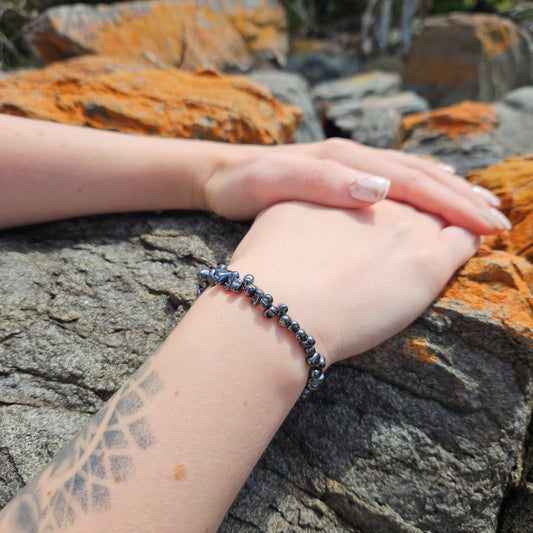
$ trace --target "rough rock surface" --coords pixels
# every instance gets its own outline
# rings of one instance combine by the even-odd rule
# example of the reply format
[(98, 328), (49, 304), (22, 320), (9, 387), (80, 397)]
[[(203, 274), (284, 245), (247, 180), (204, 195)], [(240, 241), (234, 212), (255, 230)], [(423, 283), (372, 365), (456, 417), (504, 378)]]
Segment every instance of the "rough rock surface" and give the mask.
[(451, 15), (428, 18), (421, 33), (415, 37), (406, 67), (405, 75), (408, 86), (429, 100), (432, 106), (447, 105), (466, 99), (493, 101), (500, 98), (511, 89), (532, 83), (532, 68), (529, 37), (511, 21), (494, 15), (456, 13)]
[[(460, 533), (495, 532), (505, 493), (525, 486), (524, 439), (533, 404), (533, 349), (531, 235), (519, 222), (520, 213), (532, 213), (533, 161), (524, 157), (471, 177), (473, 181), (494, 187), (516, 227), (501, 243), (492, 243), (497, 249), (484, 248), (458, 275), (429, 310), (408, 329), (378, 347), (329, 370), (324, 388), (308, 400), (297, 404), (238, 497), (220, 529), (223, 533), (265, 532)], [(195, 271), (199, 266), (227, 260), (246, 227), (203, 214), (165, 213), (95, 217), (5, 231), (0, 234), (0, 298), (2, 313), (0, 327), (0, 502), (5, 503), (78, 429), (158, 345), (194, 300)], [(516, 249), (523, 238), (531, 244), (523, 253)]]
[(318, 117), (311, 98), (309, 85), (303, 77), (297, 74), (275, 70), (264, 70), (251, 72), (248, 77), (257, 81), (271, 90), (276, 99), (289, 104), (295, 105), (302, 110), (303, 114), (302, 122), (294, 134), (294, 141), (297, 143), (312, 142), (323, 140), (325, 136), (322, 125)]
[(507, 104), (507, 97), (495, 104), (491, 104), (467, 101), (447, 107), (405, 117), (396, 140), (395, 146), (410, 152), (421, 154), (430, 154), (455, 167), (462, 174), (496, 163), (506, 157), (533, 152), (533, 112), (529, 110), (529, 104), (522, 91), (517, 97), (513, 97), (514, 91), (508, 95), (513, 105)]
[(83, 4), (60, 6), (49, 9), (26, 28), (26, 37), (37, 56), (45, 63), (89, 53), (136, 58), (147, 58), (156, 62), (186, 69), (209, 68), (246, 70), (265, 61), (275, 61), (280, 64), (285, 63), (288, 46), (288, 40), (284, 10), (276, 0), (177, 0), (173, 1), (127, 2), (108, 5), (91, 6)]
[(203, 139), (244, 143), (267, 144), (291, 142), (301, 119), (301, 112), (298, 108), (278, 102), (266, 88), (244, 77), (223, 75), (209, 69), (192, 73), (175, 69), (160, 70), (152, 67), (130, 66), (129, 62), (117, 63), (114, 58), (87, 56), (53, 64), (43, 69), (12, 74), (0, 79), (0, 112), (4, 113), (77, 125), (85, 125), (130, 133)]

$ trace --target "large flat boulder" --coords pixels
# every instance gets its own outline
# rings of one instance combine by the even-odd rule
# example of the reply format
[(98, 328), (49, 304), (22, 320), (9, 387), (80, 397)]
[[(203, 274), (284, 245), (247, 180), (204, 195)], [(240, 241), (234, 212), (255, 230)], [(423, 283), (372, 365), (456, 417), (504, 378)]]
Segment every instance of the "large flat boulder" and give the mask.
[(224, 75), (212, 70), (204, 70), (193, 73), (172, 68), (162, 69), (128, 60), (95, 56), (86, 56), (53, 64), (46, 68), (7, 75), (0, 79), (0, 112), (15, 115), (76, 125), (82, 125), (130, 133), (245, 143), (268, 144), (291, 142), (301, 119), (301, 112), (298, 108), (277, 101), (268, 89), (256, 82), (238, 75)]
[[(370, 533), (448, 533), (497, 532), (499, 516), (508, 516), (524, 499), (507, 500), (505, 496), (532, 479), (523, 457), (528, 423), (533, 408), (532, 233), (519, 221), (533, 212), (533, 159), (513, 159), (470, 177), (473, 181), (494, 188), (516, 228), (487, 243), (477, 256), (467, 263), (423, 316), (403, 332), (374, 349), (330, 369), (323, 388), (307, 400), (297, 404), (258, 464), (220, 528), (221, 533), (293, 532)], [(195, 300), (197, 268), (228, 259), (247, 226), (199, 213), (167, 213), (92, 217), (0, 232), (0, 435), (0, 506), (9, 500), (55, 454), (159, 344)]]
[(93, 6), (83, 4), (59, 6), (48, 9), (25, 29), (26, 38), (35, 54), (45, 63), (89, 53), (135, 58), (147, 58), (156, 62), (186, 69), (194, 69), (198, 67), (237, 70), (243, 71), (266, 61), (273, 61), (282, 64), (286, 61), (288, 46), (287, 26), (283, 7), (275, 0), (175, 0), (130, 2)]
[(447, 105), (467, 99), (486, 101), (496, 101), (513, 88), (532, 83), (532, 67), (529, 37), (511, 20), (494, 15), (480, 14), (455, 13), (450, 15), (427, 18), (421, 32), (414, 38), (405, 71), (405, 80), (408, 86), (426, 98), (432, 106)]

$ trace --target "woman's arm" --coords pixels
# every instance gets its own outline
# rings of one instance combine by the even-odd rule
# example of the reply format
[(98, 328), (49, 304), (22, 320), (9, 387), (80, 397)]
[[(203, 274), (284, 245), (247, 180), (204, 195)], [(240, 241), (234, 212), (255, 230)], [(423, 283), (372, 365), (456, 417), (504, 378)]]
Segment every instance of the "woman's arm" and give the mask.
[[(0, 518), (0, 533), (63, 531), (71, 533), (106, 531), (125, 533), (153, 531), (163, 533), (215, 531), (237, 492), (306, 384), (307, 372), (302, 349), (288, 331), (262, 316), (262, 308), (252, 307), (247, 297), (209, 287), (150, 361), (124, 385), (86, 429), (4, 510)], [(367, 209), (347, 211), (295, 203), (278, 204), (260, 215), (234, 254), (231, 268), (255, 275), (257, 285), (290, 307), (288, 313), (316, 338), (316, 345), (329, 364), (367, 349), (399, 331), (425, 309), (457, 267), (475, 252), (479, 239), (461, 228), (445, 225), (441, 219), (420, 213), (408, 206), (386, 201)]]
[(318, 143), (273, 147), (233, 145), (204, 141), (168, 139), (136, 136), (27, 119), (0, 114), (0, 228), (79, 216), (107, 213), (172, 209), (193, 209), (208, 210), (232, 219), (252, 219), (263, 209), (281, 201), (300, 200), (328, 206), (346, 208), (364, 207), (383, 199), (390, 189), (390, 197), (445, 217), (449, 222), (478, 233), (494, 233), (506, 228), (509, 222), (490, 205), (497, 205), (497, 199), (487, 196), (487, 191), (472, 188), (465, 180), (428, 161), (394, 151), (369, 148), (347, 140), (336, 139)]

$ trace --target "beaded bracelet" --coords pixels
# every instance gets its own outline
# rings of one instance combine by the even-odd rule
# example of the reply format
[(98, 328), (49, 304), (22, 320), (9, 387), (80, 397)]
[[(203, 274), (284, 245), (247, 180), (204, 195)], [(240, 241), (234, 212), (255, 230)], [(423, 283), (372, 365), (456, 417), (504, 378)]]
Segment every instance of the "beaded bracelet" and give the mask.
[(301, 328), (299, 324), (288, 316), (288, 306), (284, 304), (273, 306), (273, 297), (262, 290), (253, 285), (254, 277), (249, 274), (240, 279), (238, 271), (231, 271), (223, 264), (219, 264), (217, 268), (207, 269), (201, 269), (198, 274), (200, 284), (197, 292), (197, 296), (201, 295), (208, 286), (221, 285), (225, 290), (244, 295), (250, 298), (250, 302), (254, 306), (260, 305), (264, 310), (263, 314), (268, 320), (278, 316), (278, 323), (280, 327), (288, 329), (303, 348), (309, 368), (307, 384), (301, 395), (302, 399), (307, 397), (309, 393), (317, 388), (324, 380), (325, 359), (314, 349), (315, 339)]

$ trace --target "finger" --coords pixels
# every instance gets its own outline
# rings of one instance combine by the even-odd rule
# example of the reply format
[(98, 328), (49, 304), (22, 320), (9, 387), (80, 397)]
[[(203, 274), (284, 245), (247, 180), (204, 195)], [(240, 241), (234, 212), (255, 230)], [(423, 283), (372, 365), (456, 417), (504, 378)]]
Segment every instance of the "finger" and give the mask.
[(316, 203), (332, 207), (351, 208), (366, 207), (385, 198), (390, 188), (391, 181), (387, 178), (355, 170), (332, 160), (320, 159), (312, 159), (305, 157), (281, 156), (267, 160), (269, 167), (254, 174), (257, 178), (248, 183), (253, 189), (251, 193), (258, 203), (262, 205), (271, 205), (278, 202), (288, 200), (297, 200)]
[[(443, 184), (420, 171), (409, 171), (396, 167), (391, 167), (390, 173), (385, 174), (391, 178), (392, 185), (389, 194), (389, 198), (409, 203), (426, 211), (441, 215), (452, 225), (458, 225), (478, 234), (494, 234), (511, 227), (509, 221), (498, 211), (473, 192), (467, 197), (453, 188)], [(475, 201), (472, 200), (471, 195), (475, 196)]]
[(480, 237), (458, 226), (447, 226), (440, 231), (439, 238), (439, 242), (442, 244), (440, 261), (444, 262), (449, 265), (450, 271), (454, 272), (477, 252), (481, 243)]
[(451, 189), (469, 199), (475, 204), (481, 207), (488, 205), (494, 207), (498, 207), (502, 204), (497, 196), (487, 189), (476, 185), (472, 186), (467, 180), (462, 177), (457, 175), (454, 168), (448, 165), (403, 152), (391, 151), (391, 155), (392, 159), (403, 165), (416, 171), (422, 171)]

